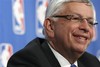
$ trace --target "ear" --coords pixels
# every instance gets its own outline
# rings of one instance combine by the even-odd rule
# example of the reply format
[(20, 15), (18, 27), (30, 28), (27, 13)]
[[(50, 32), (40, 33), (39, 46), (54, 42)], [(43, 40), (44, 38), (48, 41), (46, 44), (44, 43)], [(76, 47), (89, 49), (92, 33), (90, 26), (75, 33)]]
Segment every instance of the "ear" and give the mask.
[(46, 33), (46, 35), (50, 37), (54, 37), (54, 28), (53, 21), (52, 21), (48, 18), (49, 19), (45, 19), (44, 24), (44, 29)]

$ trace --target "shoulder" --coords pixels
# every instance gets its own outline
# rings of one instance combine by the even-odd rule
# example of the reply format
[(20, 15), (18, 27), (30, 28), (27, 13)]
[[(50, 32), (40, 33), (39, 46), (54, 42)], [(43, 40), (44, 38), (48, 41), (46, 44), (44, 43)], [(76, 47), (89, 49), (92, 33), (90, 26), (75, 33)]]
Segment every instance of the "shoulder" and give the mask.
[(86, 52), (79, 58), (81, 59), (85, 58), (83, 59), (95, 60), (97, 59), (96, 56), (93, 55), (87, 52)]
[(33, 53), (31, 52), (35, 53), (36, 51), (36, 54), (39, 50), (40, 52), (42, 48), (42, 44), (47, 40), (40, 38), (36, 38), (34, 39), (28, 43), (25, 47), (14, 54), (14, 55), (19, 54), (28, 54), (26, 55), (31, 54)]
[(21, 64), (28, 64), (26, 65), (30, 64), (34, 64), (37, 65), (38, 60), (36, 60), (40, 57), (39, 56), (43, 55), (42, 47), (41, 46), (43, 42), (44, 44), (45, 40), (46, 39), (37, 38), (28, 43), (25, 47), (14, 54), (12, 55), (8, 62), (8, 65), (13, 65), (14, 63), (14, 67), (16, 63), (20, 65)]
[(88, 66), (95, 67), (100, 66), (100, 62), (97, 58), (97, 57), (87, 52), (85, 52), (79, 59), (79, 61), (83, 63), (83, 64)]
[(28, 54), (28, 56), (32, 54), (37, 53), (42, 50), (42, 46), (41, 48), (42, 45), (45, 41), (45, 39), (39, 38), (35, 38), (35, 39), (29, 42), (25, 47), (14, 54), (14, 57), (16, 55), (20, 56), (18, 55), (23, 55), (27, 56)]
[(47, 40), (40, 38), (36, 38), (34, 39), (27, 44), (24, 49), (37, 46), (41, 46), (41, 44), (42, 44)]

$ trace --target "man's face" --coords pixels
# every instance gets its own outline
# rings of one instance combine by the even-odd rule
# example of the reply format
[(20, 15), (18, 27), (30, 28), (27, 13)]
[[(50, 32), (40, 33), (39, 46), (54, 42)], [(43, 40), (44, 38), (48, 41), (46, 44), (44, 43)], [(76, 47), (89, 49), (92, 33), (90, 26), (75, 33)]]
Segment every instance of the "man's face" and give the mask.
[(69, 19), (58, 17), (53, 17), (53, 21), (52, 25), (53, 24), (52, 28), (53, 32), (52, 34), (54, 39), (54, 42), (52, 43), (55, 43), (54, 48), (60, 50), (58, 49), (62, 50), (71, 51), (75, 52), (74, 51), (78, 53), (83, 53), (86, 49), (91, 40), (92, 40), (93, 36), (93, 27), (92, 25), (88, 23), (86, 19), (84, 19), (81, 21), (77, 21), (77, 17), (80, 18), (80, 17), (83, 18), (87, 18), (91, 20), (92, 19), (93, 21), (93, 9), (85, 3), (81, 3), (73, 2), (74, 3), (70, 3), (66, 5), (66, 4), (63, 5), (60, 10), (63, 10), (58, 12), (60, 13), (54, 15), (58, 16), (56, 15), (60, 16), (69, 15), (73, 16), (73, 18)]

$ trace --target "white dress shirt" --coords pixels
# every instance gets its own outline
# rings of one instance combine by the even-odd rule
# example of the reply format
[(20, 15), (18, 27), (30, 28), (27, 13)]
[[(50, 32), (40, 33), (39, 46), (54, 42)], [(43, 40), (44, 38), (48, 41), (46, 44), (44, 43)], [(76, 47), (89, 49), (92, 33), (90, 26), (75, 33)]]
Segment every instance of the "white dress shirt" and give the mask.
[[(60, 54), (56, 51), (49, 45), (50, 48), (54, 54), (58, 61), (61, 66), (62, 67), (70, 67), (71, 65), (67, 59), (66, 59)], [(78, 67), (77, 60), (74, 64)]]

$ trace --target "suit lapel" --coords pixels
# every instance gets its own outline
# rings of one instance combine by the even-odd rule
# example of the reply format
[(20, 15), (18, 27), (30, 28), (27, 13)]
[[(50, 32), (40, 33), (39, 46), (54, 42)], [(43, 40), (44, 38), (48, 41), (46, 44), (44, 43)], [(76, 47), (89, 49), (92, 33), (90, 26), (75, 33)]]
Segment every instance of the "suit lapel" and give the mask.
[(55, 57), (53, 53), (49, 47), (46, 41), (42, 44), (42, 46), (43, 50), (46, 56), (52, 67), (61, 67), (59, 63)]
[(82, 63), (78, 60), (78, 67), (85, 67)]

